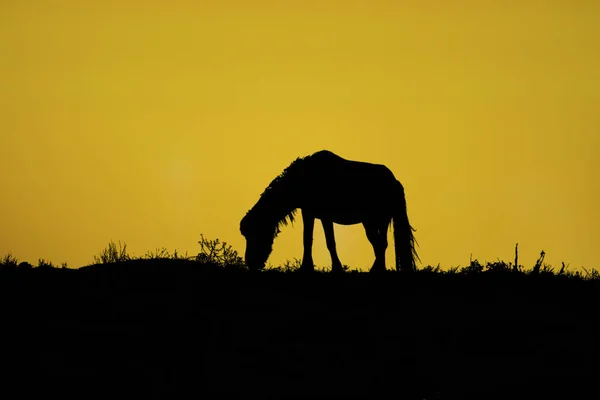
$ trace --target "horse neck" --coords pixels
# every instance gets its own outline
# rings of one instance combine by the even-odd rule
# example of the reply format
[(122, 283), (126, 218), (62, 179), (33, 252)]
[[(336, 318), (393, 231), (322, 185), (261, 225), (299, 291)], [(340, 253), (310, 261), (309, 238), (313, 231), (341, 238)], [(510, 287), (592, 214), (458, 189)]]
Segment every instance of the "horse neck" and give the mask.
[(287, 196), (283, 195), (278, 191), (272, 191), (262, 197), (257, 204), (261, 214), (266, 218), (276, 224), (278, 224), (292, 213), (297, 207), (293, 206), (292, 199)]

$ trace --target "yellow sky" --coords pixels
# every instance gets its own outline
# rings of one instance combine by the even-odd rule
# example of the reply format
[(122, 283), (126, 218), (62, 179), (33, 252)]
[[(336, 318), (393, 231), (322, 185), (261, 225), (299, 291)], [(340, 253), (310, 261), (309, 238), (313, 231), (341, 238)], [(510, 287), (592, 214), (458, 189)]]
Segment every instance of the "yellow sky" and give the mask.
[[(346, 158), (386, 164), (406, 188), (409, 216), (415, 229), (423, 264), (465, 265), (470, 258), (512, 260), (515, 243), (519, 242), (521, 262), (531, 267), (543, 248), (548, 263), (599, 268), (596, 249), (600, 238), (600, 160), (600, 3), (591, 1), (499, 1), (479, 2), (321, 1), (99, 2), (13, 0), (0, 3), (0, 252), (35, 263), (39, 257), (74, 267), (89, 264), (111, 239), (125, 241), (134, 256), (161, 247), (197, 254), (200, 234), (229, 242), (243, 255), (245, 244), (238, 223), (266, 186), (292, 159), (326, 148)], [(374, 255), (361, 225), (335, 227), (341, 261), (354, 267), (370, 267)], [(270, 261), (273, 265), (302, 255), (300, 220), (277, 238)], [(316, 265), (330, 265), (321, 227), (316, 224), (314, 254)], [(388, 267), (393, 267), (393, 246), (390, 240)]]

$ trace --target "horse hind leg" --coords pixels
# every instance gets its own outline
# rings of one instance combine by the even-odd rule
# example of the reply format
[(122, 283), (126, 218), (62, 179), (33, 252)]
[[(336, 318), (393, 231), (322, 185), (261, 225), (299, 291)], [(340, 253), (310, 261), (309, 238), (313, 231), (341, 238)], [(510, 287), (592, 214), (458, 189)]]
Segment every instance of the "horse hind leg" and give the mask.
[(368, 239), (373, 247), (375, 256), (375, 260), (373, 265), (370, 270), (370, 272), (381, 272), (386, 270), (385, 259), (385, 254), (387, 247), (387, 230), (378, 228), (377, 224), (371, 223), (364, 223), (365, 231)]

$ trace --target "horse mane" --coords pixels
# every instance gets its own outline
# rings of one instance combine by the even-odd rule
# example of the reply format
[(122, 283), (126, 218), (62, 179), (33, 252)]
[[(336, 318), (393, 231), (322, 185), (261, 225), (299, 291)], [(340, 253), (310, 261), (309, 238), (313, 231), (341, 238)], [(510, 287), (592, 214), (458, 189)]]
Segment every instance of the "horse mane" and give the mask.
[[(299, 172), (304, 170), (306, 161), (313, 155), (303, 157), (298, 157), (277, 176), (271, 182), (264, 190), (260, 196), (259, 200), (252, 209), (250, 209), (242, 220), (241, 227), (242, 232), (247, 229), (250, 222), (253, 225), (262, 222), (266, 224), (273, 223), (273, 239), (275, 239), (281, 231), (281, 227), (294, 223), (297, 210), (295, 208), (290, 211), (282, 211), (281, 206), (277, 207), (277, 205), (280, 201), (280, 195), (295, 178), (299, 177)], [(268, 211), (277, 210), (270, 215)]]

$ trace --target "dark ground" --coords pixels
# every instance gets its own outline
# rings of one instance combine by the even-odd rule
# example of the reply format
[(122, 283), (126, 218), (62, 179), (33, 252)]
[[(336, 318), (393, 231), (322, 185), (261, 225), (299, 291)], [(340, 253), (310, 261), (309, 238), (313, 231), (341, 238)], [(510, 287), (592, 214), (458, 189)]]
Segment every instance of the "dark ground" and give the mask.
[(77, 270), (47, 268), (0, 270), (1, 329), (3, 372), (1, 390), (14, 389), (11, 399), (37, 394), (94, 398), (210, 398), (214, 397), (263, 398), (337, 396), (431, 399), (462, 398), (546, 398), (549, 393), (562, 398), (600, 398), (599, 330), (600, 283), (557, 276), (538, 277), (506, 273), (485, 273), (469, 276), (420, 272), (410, 275), (391, 272), (381, 276), (354, 273), (341, 276), (267, 272), (255, 274), (205, 267), (181, 260), (135, 261), (120, 264), (92, 266)]

